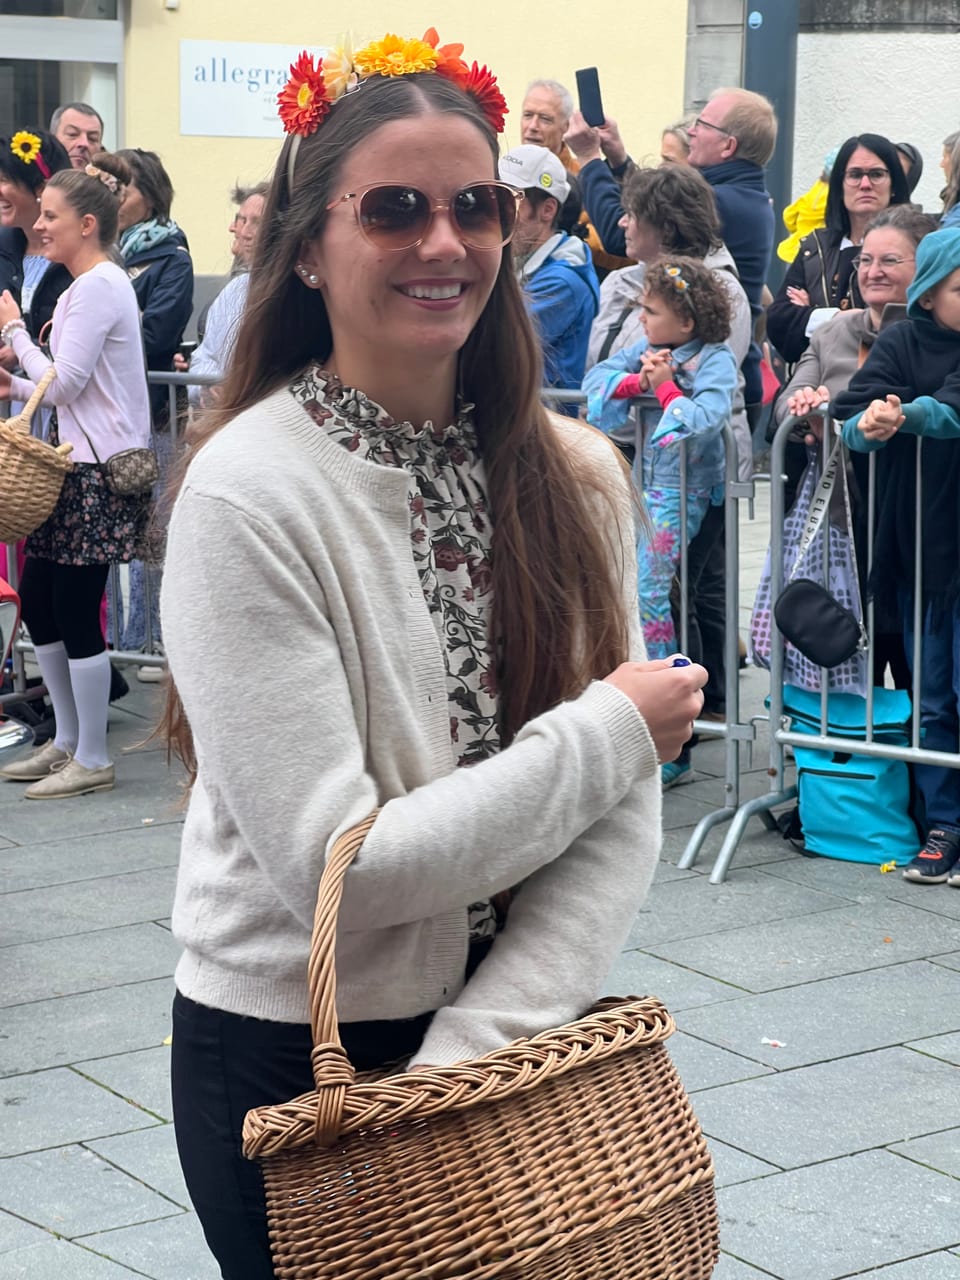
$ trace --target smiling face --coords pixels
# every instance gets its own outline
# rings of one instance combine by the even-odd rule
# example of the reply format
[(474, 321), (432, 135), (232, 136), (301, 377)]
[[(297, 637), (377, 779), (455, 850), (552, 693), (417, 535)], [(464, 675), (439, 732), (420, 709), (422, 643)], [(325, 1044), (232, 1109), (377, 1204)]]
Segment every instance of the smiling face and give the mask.
[(52, 262), (70, 264), (85, 247), (87, 240), (95, 230), (96, 222), (90, 215), (81, 218), (59, 188), (47, 186), (42, 193), (39, 216), (36, 220), (35, 228), (41, 239), (42, 253)]
[(418, 365), (434, 372), (445, 363), (454, 372), (457, 356), (485, 308), (500, 269), (502, 250), (477, 250), (464, 245), (447, 207), (436, 209), (420, 244), (398, 251), (378, 247), (360, 232), (354, 200), (339, 201), (339, 197), (382, 183), (402, 183), (421, 190), (433, 202), (447, 202), (463, 185), (497, 178), (494, 156), (482, 132), (467, 119), (453, 114), (429, 114), (384, 123), (350, 151), (329, 196), (333, 204), (320, 237), (304, 247), (299, 260), (323, 294), (333, 337), (332, 365), (339, 373), (348, 366), (357, 385), (363, 386), (364, 370), (370, 370), (369, 382), (382, 381), (383, 368), (393, 366), (406, 372)]
[(882, 227), (867, 233), (862, 246), (858, 271), (858, 283), (862, 297), (869, 307), (879, 310), (888, 303), (905, 303), (907, 288), (915, 274), (915, 247), (911, 239), (900, 231), (890, 227)]
[(27, 233), (31, 230), (38, 214), (38, 204), (37, 195), (24, 185), (12, 181), (4, 175), (0, 173), (0, 227), (15, 227)]
[(703, 168), (726, 162), (734, 158), (737, 146), (736, 139), (723, 128), (725, 118), (734, 103), (730, 96), (722, 94), (706, 103), (695, 122), (689, 128), (690, 145), (688, 163)]

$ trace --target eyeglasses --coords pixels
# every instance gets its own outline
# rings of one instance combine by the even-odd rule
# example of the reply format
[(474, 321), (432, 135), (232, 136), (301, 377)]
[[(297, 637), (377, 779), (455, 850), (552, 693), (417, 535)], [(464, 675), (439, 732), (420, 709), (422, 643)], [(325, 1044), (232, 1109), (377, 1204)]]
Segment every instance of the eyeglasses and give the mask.
[(855, 270), (868, 269), (877, 264), (885, 270), (915, 260), (913, 257), (898, 257), (894, 255), (884, 255), (878, 258), (868, 254), (861, 254), (853, 259), (852, 264)]
[(732, 137), (734, 135), (729, 131), (698, 116), (694, 122), (691, 128), (707, 128), (728, 137)]
[(447, 209), (462, 243), (475, 250), (492, 251), (500, 248), (510, 241), (515, 231), (523, 192), (505, 183), (491, 181), (469, 184), (457, 191), (447, 200), (434, 200), (418, 189), (403, 183), (380, 184), (341, 196), (326, 207), (327, 212), (343, 202), (354, 201), (360, 231), (371, 244), (382, 250), (400, 251), (418, 246), (428, 234), (436, 212), (441, 209)]
[(853, 186), (861, 184), (866, 177), (872, 186), (878, 185), (890, 178), (889, 169), (878, 167), (869, 169), (852, 168), (847, 170), (844, 175), (845, 184)]

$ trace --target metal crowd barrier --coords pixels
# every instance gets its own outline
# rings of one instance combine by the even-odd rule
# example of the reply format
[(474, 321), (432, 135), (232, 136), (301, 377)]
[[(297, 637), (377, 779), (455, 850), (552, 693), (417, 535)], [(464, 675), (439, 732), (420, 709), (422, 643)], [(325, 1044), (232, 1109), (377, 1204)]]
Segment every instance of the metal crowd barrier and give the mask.
[[(826, 669), (821, 669), (820, 732), (815, 735), (793, 732), (784, 713), (784, 641), (773, 619), (769, 707), (769, 793), (740, 805), (712, 869), (710, 883), (722, 884), (751, 818), (758, 817), (770, 831), (777, 828), (771, 810), (796, 798), (798, 786), (786, 782), (784, 774), (784, 747), (794, 746), (827, 752), (848, 753), (904, 761), (907, 765), (921, 764), (960, 769), (960, 753), (937, 751), (921, 747), (921, 688), (923, 603), (922, 518), (922, 437), (917, 437), (916, 502), (914, 565), (912, 679), (911, 691), (912, 711), (909, 746), (899, 746), (875, 741), (873, 719), (874, 692), (871, 658), (876, 636), (874, 604), (867, 596), (864, 607), (864, 622), (867, 634), (866, 737), (855, 741), (828, 733), (828, 690)], [(801, 420), (790, 415), (778, 428), (771, 448), (770, 493), (771, 600), (775, 602), (784, 587), (785, 453), (787, 438)], [(872, 570), (876, 521), (876, 453), (868, 454), (866, 580)], [(828, 534), (826, 521), (822, 530), (824, 574), (828, 567)], [(694, 862), (687, 849), (678, 866), (686, 869)], [(830, 444), (829, 433), (824, 431), (824, 457)], [(830, 422), (828, 406), (824, 406), (826, 422)]]

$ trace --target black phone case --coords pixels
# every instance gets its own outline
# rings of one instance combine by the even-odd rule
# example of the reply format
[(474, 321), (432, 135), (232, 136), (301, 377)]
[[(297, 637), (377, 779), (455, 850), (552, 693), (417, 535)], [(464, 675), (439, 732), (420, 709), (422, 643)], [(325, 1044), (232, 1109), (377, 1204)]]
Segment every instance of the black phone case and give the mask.
[(602, 126), (605, 119), (600, 90), (598, 71), (597, 67), (590, 67), (577, 70), (576, 75), (580, 111), (588, 125), (592, 127)]

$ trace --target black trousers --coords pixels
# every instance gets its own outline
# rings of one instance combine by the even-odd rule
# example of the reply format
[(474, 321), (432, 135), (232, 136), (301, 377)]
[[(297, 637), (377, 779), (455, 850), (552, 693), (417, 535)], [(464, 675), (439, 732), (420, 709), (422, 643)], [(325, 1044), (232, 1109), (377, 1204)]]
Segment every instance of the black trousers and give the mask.
[(19, 589), (23, 618), (35, 645), (46, 645), (62, 641), (68, 657), (75, 660), (95, 656), (106, 649), (100, 622), (100, 607), (109, 571), (108, 564), (67, 565), (27, 556)]
[[(309, 1025), (274, 1023), (227, 1013), (197, 1004), (177, 993), (173, 1005), (172, 1074), (173, 1106), (178, 1150), (186, 1184), (210, 1249), (219, 1264), (224, 1280), (273, 1280), (263, 1183), (259, 1166), (241, 1156), (241, 1129), (248, 1109), (283, 1102), (315, 1088), (310, 1067), (311, 1033)], [(409, 1020), (342, 1024), (339, 1031), (350, 1061), (359, 1072), (410, 1056), (419, 1048), (433, 1015), (428, 1013)]]

